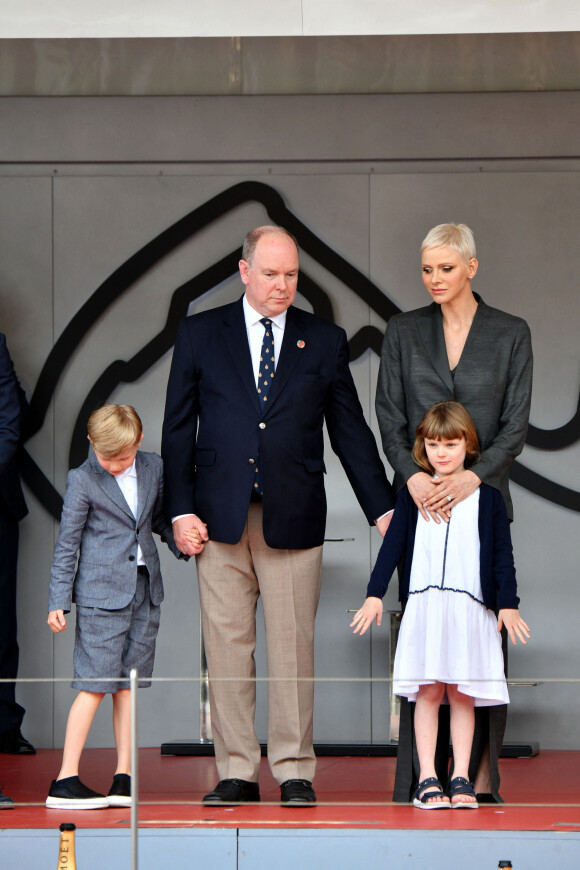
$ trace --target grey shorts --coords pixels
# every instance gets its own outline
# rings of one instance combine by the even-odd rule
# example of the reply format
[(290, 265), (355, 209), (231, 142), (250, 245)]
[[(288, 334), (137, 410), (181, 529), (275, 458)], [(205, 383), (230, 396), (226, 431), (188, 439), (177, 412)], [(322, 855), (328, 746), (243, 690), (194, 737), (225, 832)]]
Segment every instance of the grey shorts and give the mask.
[[(151, 604), (149, 592), (149, 580), (146, 574), (138, 573), (136, 591), (133, 599), (126, 607), (119, 610), (109, 610), (96, 607), (77, 606), (74, 657), (74, 681), (70, 684), (73, 688), (91, 692), (115, 693), (120, 689), (129, 689), (128, 678), (132, 669), (137, 669), (140, 687), (150, 686), (155, 654), (155, 648), (160, 618), (160, 606)], [(116, 678), (111, 681), (104, 678)]]

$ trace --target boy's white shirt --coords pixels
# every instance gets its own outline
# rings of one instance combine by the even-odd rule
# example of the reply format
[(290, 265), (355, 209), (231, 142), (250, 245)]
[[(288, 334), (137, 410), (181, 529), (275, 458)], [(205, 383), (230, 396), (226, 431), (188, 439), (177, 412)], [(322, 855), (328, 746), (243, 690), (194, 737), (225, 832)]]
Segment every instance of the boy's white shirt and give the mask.
[[(114, 475), (116, 481), (135, 519), (137, 517), (138, 503), (137, 473), (136, 468), (136, 461), (120, 475)], [(137, 559), (137, 565), (141, 566), (145, 564), (140, 546), (138, 544)]]

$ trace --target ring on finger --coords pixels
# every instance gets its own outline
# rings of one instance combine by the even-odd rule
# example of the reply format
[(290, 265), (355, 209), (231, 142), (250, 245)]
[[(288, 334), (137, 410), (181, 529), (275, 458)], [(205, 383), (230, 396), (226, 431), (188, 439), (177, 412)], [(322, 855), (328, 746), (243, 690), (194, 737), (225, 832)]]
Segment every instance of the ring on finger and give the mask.
[(449, 495), (447, 495), (447, 499), (449, 503), (450, 502), (453, 500), (453, 497)]

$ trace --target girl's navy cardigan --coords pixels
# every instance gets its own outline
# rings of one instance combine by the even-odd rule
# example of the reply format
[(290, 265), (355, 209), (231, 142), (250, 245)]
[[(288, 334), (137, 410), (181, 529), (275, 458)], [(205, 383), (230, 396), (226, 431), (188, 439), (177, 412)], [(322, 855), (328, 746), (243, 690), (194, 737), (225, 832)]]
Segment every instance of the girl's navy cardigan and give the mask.
[[(479, 487), (479, 516), (478, 520), (480, 543), (480, 573), (484, 604), (490, 609), (496, 611), (505, 608), (517, 609), (519, 603), (509, 522), (503, 497), (499, 491), (483, 483)], [(399, 578), (399, 601), (405, 603), (408, 596), (417, 520), (419, 514), (406, 486), (398, 493), (394, 515), (383, 541), (367, 589), (367, 596), (382, 598), (386, 592), (391, 576), (404, 555), (404, 566)]]

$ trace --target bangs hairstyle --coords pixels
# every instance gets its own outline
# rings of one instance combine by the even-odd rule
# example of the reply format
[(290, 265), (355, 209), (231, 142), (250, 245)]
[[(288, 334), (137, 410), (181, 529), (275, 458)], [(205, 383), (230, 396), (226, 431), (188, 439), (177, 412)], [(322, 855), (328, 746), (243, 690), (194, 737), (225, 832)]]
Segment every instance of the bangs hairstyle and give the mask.
[(242, 254), (242, 259), (251, 266), (257, 242), (264, 236), (270, 234), (281, 234), (287, 236), (295, 245), (298, 252), (299, 252), (298, 242), (292, 234), (284, 228), (273, 225), (264, 225), (248, 232), (243, 243)]
[(425, 447), (425, 440), (451, 440), (464, 438), (466, 442), (466, 452), (465, 467), (468, 467), (479, 458), (479, 445), (474, 423), (466, 409), (461, 403), (451, 400), (435, 404), (427, 411), (416, 430), (416, 439), (412, 451), (412, 458), (422, 469), (430, 473), (435, 472), (427, 458)]
[(458, 224), (446, 223), (438, 225), (431, 229), (423, 241), (421, 247), (421, 254), (424, 250), (436, 247), (449, 247), (460, 255), (466, 264), (471, 259), (476, 257), (476, 248), (474, 235), (471, 229), (464, 224)]
[(105, 458), (110, 459), (120, 454), (125, 450), (138, 446), (142, 435), (142, 423), (140, 417), (132, 406), (111, 404), (101, 407), (92, 413), (87, 424), (88, 436), (95, 450)]

